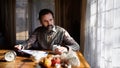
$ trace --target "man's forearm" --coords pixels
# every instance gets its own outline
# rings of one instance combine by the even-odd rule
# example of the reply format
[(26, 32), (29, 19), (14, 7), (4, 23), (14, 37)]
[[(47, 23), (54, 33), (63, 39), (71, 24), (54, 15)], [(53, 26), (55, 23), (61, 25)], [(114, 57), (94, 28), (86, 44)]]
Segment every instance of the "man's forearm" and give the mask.
[(74, 44), (70, 45), (66, 45), (66, 46), (69, 51), (70, 47), (73, 51), (79, 51), (80, 49), (80, 48), (79, 44)]
[(32, 47), (32, 43), (33, 45), (36, 40), (36, 36), (34, 35), (32, 35), (28, 40), (21, 44), (22, 46), (23, 44), (23, 49), (30, 49), (28, 48)]

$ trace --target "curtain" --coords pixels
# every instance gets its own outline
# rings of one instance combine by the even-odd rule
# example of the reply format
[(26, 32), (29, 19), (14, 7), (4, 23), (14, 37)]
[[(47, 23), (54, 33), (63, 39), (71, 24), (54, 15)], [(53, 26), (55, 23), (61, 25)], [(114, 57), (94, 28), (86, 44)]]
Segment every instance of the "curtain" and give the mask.
[(2, 27), (4, 28), (2, 28), (4, 36), (5, 36), (5, 42), (6, 46), (4, 45), (2, 45), (6, 48), (8, 48), (13, 47), (13, 46), (15, 43), (15, 0), (0, 0), (1, 7), (0, 5), (1, 11), (0, 9), (1, 13), (1, 20), (0, 20), (2, 24)]
[(91, 68), (120, 68), (120, 58), (119, 60), (120, 56), (120, 0), (87, 0), (87, 7), (86, 7), (87, 9), (86, 14), (85, 37), (85, 44), (84, 55), (89, 64), (90, 64)]

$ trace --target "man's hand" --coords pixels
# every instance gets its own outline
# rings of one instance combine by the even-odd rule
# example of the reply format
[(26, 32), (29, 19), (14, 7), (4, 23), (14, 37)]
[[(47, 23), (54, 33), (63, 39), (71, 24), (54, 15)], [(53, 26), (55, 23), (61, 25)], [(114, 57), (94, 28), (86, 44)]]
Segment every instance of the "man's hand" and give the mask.
[(67, 48), (65, 47), (60, 47), (62, 46), (55, 48), (54, 52), (57, 54), (63, 54), (61, 53), (67, 52)]
[(23, 48), (22, 45), (15, 45), (14, 47), (19, 50), (21, 50)]

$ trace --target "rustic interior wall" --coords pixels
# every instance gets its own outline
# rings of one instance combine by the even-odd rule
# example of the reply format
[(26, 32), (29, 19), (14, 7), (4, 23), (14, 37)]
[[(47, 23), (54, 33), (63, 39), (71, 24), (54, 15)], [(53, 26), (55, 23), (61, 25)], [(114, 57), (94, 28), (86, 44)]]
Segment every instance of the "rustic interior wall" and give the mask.
[(76, 1), (70, 0), (56, 0), (55, 3), (56, 17), (55, 16), (56, 20), (56, 24), (66, 29), (75, 40), (80, 44), (80, 26), (81, 22), (80, 24), (81, 18), (81, 0), (74, 0)]
[[(0, 41), (5, 45), (2, 45), (3, 48), (11, 48), (15, 43), (15, 26), (14, 28), (15, 24), (15, 0), (0, 0), (0, 32), (2, 37), (0, 37)], [(3, 39), (4, 37), (4, 41)], [(0, 46), (1, 48), (1, 44)]]
[(91, 68), (119, 68), (120, 66), (120, 58), (119, 60), (120, 56), (120, 0), (87, 0), (87, 8), (86, 21), (85, 38), (85, 45), (84, 49), (85, 47), (84, 53), (85, 57), (90, 64), (91, 66)]

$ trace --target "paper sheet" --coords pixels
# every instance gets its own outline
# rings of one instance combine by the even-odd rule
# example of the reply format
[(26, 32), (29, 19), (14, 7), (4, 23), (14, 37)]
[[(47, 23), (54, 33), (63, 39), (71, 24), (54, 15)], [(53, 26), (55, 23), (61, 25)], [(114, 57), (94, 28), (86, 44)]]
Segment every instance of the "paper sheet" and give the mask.
[(21, 50), (21, 51), (31, 55), (32, 56), (33, 56), (36, 61), (38, 61), (43, 57), (45, 57), (49, 54), (47, 52), (43, 51), (31, 50)]

